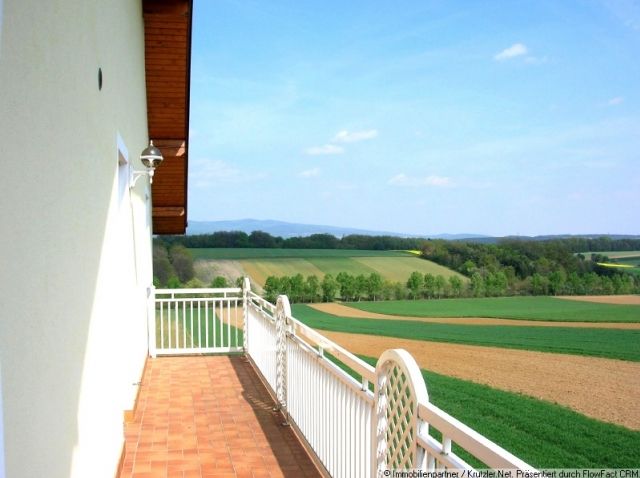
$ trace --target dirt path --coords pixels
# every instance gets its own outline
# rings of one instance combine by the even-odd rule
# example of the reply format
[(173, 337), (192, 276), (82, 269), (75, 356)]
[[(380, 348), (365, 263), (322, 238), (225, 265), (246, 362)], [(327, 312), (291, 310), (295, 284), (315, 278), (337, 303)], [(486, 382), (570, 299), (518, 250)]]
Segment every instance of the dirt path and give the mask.
[(469, 318), (434, 318), (388, 315), (364, 311), (336, 303), (319, 303), (309, 305), (319, 311), (342, 317), (359, 318), (367, 318), (393, 320), (405, 320), (438, 323), (477, 325), (539, 326), (540, 327), (565, 327), (588, 328), (623, 329), (640, 329), (640, 323), (573, 322), (538, 321), (528, 320), (504, 319), (475, 317)]
[(596, 419), (625, 426), (634, 430), (640, 430), (640, 363), (588, 357), (465, 345), (449, 344), (364, 335), (322, 331), (325, 336), (356, 354), (378, 357), (383, 351), (392, 348), (403, 348), (412, 354), (421, 368), (505, 390), (520, 393), (566, 406), (578, 412)]
[(640, 295), (610, 295), (608, 296), (558, 296), (559, 299), (590, 302), (597, 303), (613, 304), (632, 305), (640, 305)]

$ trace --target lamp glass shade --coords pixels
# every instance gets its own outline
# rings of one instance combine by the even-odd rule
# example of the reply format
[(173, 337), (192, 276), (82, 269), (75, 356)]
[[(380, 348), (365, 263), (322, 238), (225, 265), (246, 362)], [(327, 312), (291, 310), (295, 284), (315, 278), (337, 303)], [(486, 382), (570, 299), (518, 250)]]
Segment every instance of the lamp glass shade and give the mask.
[(159, 165), (163, 161), (163, 157), (161, 152), (158, 148), (153, 145), (153, 141), (150, 141), (149, 146), (144, 149), (141, 154), (140, 159), (144, 166), (153, 169)]

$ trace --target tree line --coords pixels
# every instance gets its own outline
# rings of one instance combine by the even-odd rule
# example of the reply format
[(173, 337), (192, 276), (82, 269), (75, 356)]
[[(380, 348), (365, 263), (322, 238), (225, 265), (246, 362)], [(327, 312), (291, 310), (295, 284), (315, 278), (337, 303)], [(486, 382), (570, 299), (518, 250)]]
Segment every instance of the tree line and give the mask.
[[(260, 231), (254, 231), (249, 234), (241, 231), (221, 231), (209, 234), (189, 235), (168, 235), (155, 239), (169, 246), (180, 244), (188, 248), (273, 248), (296, 249), (346, 249), (369, 250), (419, 250), (425, 243), (443, 241), (425, 238), (410, 238), (384, 235), (380, 236), (359, 235), (355, 234), (338, 238), (330, 234), (315, 234), (304, 236), (285, 238)], [(608, 236), (602, 236), (593, 238), (573, 237), (559, 239), (555, 238), (536, 240), (505, 238), (489, 238), (497, 244), (512, 244), (516, 243), (529, 244), (552, 244), (555, 248), (559, 243), (568, 252), (573, 253), (584, 252), (640, 250), (640, 239), (630, 238), (619, 238), (615, 239)], [(489, 245), (486, 240), (465, 239), (467, 240), (445, 241), (457, 244), (466, 244), (479, 243), (483, 245)]]
[(425, 239), (384, 236), (350, 235), (339, 238), (330, 234), (314, 234), (307, 236), (284, 238), (260, 231), (254, 231), (249, 234), (241, 231), (222, 231), (209, 234), (164, 236), (158, 240), (169, 246), (180, 244), (188, 248), (249, 248), (306, 249), (337, 249), (380, 250), (399, 250), (418, 249)]
[(443, 275), (423, 274), (417, 271), (411, 274), (406, 282), (392, 281), (384, 278), (377, 272), (355, 275), (345, 272), (338, 273), (335, 277), (331, 274), (326, 274), (321, 280), (315, 275), (305, 276), (298, 274), (291, 276), (268, 276), (263, 289), (265, 299), (275, 303), (277, 296), (283, 294), (288, 296), (291, 302), (331, 302), (336, 300), (349, 301), (368, 300), (372, 301), (429, 298), (464, 297), (467, 293), (467, 287), (464, 281), (457, 275), (451, 276), (447, 279)]
[[(616, 269), (600, 266), (598, 262), (608, 262), (608, 258), (600, 254), (592, 254), (588, 257), (581, 253), (575, 254), (572, 249), (577, 246), (572, 238), (567, 240), (539, 241), (506, 240), (496, 244), (485, 244), (436, 240), (423, 243), (421, 250), (422, 257), (457, 271), (470, 278), (473, 295), (477, 297), (500, 295), (545, 295), (624, 294), (640, 292), (640, 276)], [(635, 247), (634, 243), (628, 243), (629, 247)]]
[(358, 301), (364, 300), (375, 301), (391, 300), (495, 297), (517, 295), (581, 295), (626, 294), (638, 292), (638, 288), (631, 275), (616, 274), (612, 277), (602, 276), (592, 273), (583, 276), (571, 275), (563, 281), (562, 274), (555, 274), (550, 278), (536, 274), (526, 281), (526, 287), (521, 284), (519, 289), (513, 288), (504, 272), (489, 272), (483, 275), (476, 271), (468, 281), (456, 275), (447, 277), (414, 271), (405, 282), (392, 281), (383, 278), (377, 273), (353, 275), (342, 271), (335, 276), (327, 274), (321, 279), (314, 275), (305, 277), (301, 274), (290, 276), (268, 276), (264, 286), (264, 298), (274, 303), (279, 294), (287, 295), (292, 303), (309, 302)]

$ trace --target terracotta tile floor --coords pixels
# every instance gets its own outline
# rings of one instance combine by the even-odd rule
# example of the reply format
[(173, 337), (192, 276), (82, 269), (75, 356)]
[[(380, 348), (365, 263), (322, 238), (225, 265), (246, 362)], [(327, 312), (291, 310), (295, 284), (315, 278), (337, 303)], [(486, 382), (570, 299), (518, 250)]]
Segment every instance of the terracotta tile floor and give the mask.
[(149, 359), (139, 398), (138, 407), (134, 421), (126, 426), (125, 454), (120, 478), (178, 477), (182, 478), (201, 477), (294, 477), (321, 476), (289, 427), (282, 427), (280, 415), (272, 410), (273, 402), (251, 366), (240, 356), (203, 356), (197, 357), (172, 357)]

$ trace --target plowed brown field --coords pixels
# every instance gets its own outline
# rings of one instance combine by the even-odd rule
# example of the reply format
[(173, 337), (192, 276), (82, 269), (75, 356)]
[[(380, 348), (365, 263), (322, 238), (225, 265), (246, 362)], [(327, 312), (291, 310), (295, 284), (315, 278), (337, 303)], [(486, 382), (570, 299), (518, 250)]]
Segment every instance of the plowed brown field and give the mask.
[(520, 393), (566, 406), (578, 412), (596, 419), (625, 426), (631, 429), (640, 430), (640, 363), (589, 357), (496, 348), (431, 342), (375, 336), (322, 331), (325, 336), (356, 354), (378, 357), (383, 351), (392, 348), (403, 348), (413, 355), (420, 367), (438, 373), (488, 385), (500, 389)]
[(406, 320), (439, 323), (475, 325), (497, 325), (520, 326), (596, 328), (619, 329), (640, 329), (640, 323), (624, 323), (580, 322), (531, 321), (525, 320), (474, 317), (456, 318), (433, 318), (389, 315), (364, 311), (336, 303), (319, 303), (317, 304), (308, 304), (312, 307), (320, 311), (341, 317), (358, 318), (367, 318), (391, 320)]

